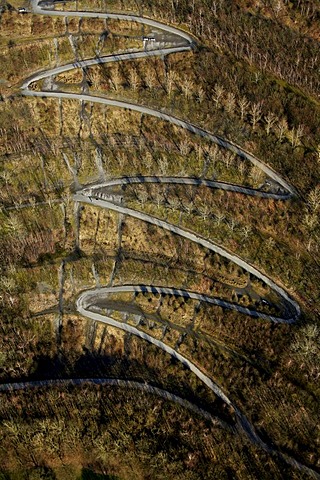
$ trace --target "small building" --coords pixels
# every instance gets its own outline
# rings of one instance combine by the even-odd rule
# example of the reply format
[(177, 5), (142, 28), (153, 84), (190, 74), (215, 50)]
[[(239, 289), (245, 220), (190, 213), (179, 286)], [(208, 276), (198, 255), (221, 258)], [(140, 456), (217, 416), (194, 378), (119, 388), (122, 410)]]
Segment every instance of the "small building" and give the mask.
[(143, 42), (143, 46), (145, 50), (149, 44), (153, 45), (152, 44), (157, 40), (153, 37), (144, 37), (142, 38)]

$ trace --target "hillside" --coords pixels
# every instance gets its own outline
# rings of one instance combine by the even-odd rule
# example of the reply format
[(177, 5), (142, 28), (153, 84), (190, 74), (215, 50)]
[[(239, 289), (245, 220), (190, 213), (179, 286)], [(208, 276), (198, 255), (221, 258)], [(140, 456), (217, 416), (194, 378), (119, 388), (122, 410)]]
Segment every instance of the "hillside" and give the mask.
[(0, 326), (0, 478), (7, 479), (237, 479), (297, 479), (320, 478), (319, 442), (320, 310), (319, 242), (320, 180), (320, 85), (319, 70), (320, 10), (315, 1), (249, 0), (146, 1), (130, 0), (8, 3), (2, 0), (0, 18), (0, 244)]

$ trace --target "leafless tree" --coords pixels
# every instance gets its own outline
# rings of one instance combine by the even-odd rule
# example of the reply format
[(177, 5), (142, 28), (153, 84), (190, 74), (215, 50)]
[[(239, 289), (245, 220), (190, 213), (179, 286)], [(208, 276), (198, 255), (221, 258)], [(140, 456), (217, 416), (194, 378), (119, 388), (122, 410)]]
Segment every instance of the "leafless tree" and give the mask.
[(200, 104), (203, 103), (203, 102), (205, 98), (205, 92), (202, 86), (200, 85), (199, 84), (196, 90), (196, 98), (197, 100)]
[(222, 213), (220, 212), (216, 214), (215, 218), (218, 225), (220, 225), (225, 218), (225, 215)]
[(214, 165), (218, 157), (219, 152), (220, 150), (218, 145), (216, 144), (211, 144), (206, 150), (206, 152), (209, 158), (212, 165)]
[(120, 89), (122, 81), (122, 77), (118, 69), (119, 68), (117, 68), (113, 70), (111, 78), (112, 84), (112, 88), (116, 91), (118, 91)]
[(203, 148), (201, 144), (197, 144), (195, 145), (195, 149), (197, 156), (197, 157), (199, 161), (202, 157), (203, 153)]
[(243, 178), (245, 174), (246, 168), (246, 166), (242, 160), (239, 165), (239, 169), (240, 177)]
[(313, 212), (315, 212), (319, 210), (320, 206), (320, 185), (317, 185), (308, 195), (308, 203), (310, 206)]
[(244, 96), (238, 100), (238, 104), (240, 111), (241, 120), (245, 120), (244, 119), (247, 114), (250, 104), (246, 97)]
[(316, 148), (315, 152), (316, 154), (316, 158), (319, 165), (320, 165), (320, 143)]
[(185, 137), (181, 139), (179, 143), (179, 150), (181, 155), (185, 156), (189, 154), (191, 148), (191, 144), (188, 138), (189, 137)]
[(309, 231), (313, 231), (318, 224), (319, 222), (319, 217), (317, 213), (315, 212), (311, 213), (312, 214), (307, 213), (305, 214), (303, 222), (306, 227)]
[(188, 201), (186, 201), (183, 206), (184, 206), (184, 208), (188, 214), (191, 214), (192, 213), (194, 208), (194, 204), (192, 200)]
[(269, 135), (272, 128), (274, 126), (278, 119), (276, 115), (272, 112), (269, 112), (268, 114), (264, 116), (264, 118), (266, 125), (266, 129), (267, 135)]
[(16, 217), (15, 216), (11, 216), (7, 221), (6, 223), (9, 231), (12, 236), (19, 235), (19, 236), (23, 233), (24, 229), (23, 223)]
[(305, 359), (310, 361), (315, 362), (319, 365), (319, 359), (318, 361), (319, 353), (319, 340), (320, 336), (319, 327), (314, 324), (310, 324), (305, 326), (296, 334), (294, 344), (293, 342), (292, 347), (293, 351), (301, 355)]
[(199, 208), (199, 212), (204, 221), (208, 218), (211, 212), (211, 209), (207, 203), (203, 203)]
[(226, 96), (225, 103), (225, 108), (227, 112), (231, 114), (234, 113), (236, 105), (236, 101), (235, 96), (233, 92), (228, 92)]
[(228, 223), (228, 225), (231, 231), (235, 231), (234, 230), (237, 225), (237, 222), (233, 219), (231, 219)]
[(144, 80), (146, 85), (150, 90), (155, 87), (157, 82), (156, 75), (154, 71), (154, 70), (149, 69), (146, 73), (145, 76), (145, 80)]
[(220, 103), (221, 105), (222, 99), (223, 99), (225, 94), (225, 90), (224, 87), (218, 84), (216, 84), (213, 90), (213, 94), (212, 97), (217, 107)]
[(281, 12), (284, 8), (283, 1), (281, 0), (274, 0), (273, 5), (273, 9), (274, 11), (276, 16), (279, 16)]
[(255, 185), (259, 184), (263, 181), (264, 177), (264, 174), (262, 170), (258, 167), (254, 165), (253, 165), (250, 172), (250, 177)]
[(269, 237), (265, 242), (266, 246), (266, 248), (271, 250), (275, 245), (275, 241), (273, 237)]
[(278, 121), (276, 126), (279, 140), (282, 141), (282, 140), (284, 136), (288, 131), (288, 125), (287, 120), (283, 117)]
[(162, 175), (166, 175), (168, 168), (168, 162), (167, 158), (165, 154), (162, 154), (159, 158), (159, 163), (160, 171)]
[(161, 204), (164, 202), (164, 197), (163, 192), (156, 191), (154, 195), (155, 200), (158, 208), (159, 209)]
[(228, 168), (233, 164), (235, 157), (235, 153), (231, 152), (227, 152), (225, 155), (225, 159), (226, 167)]
[(168, 95), (171, 96), (172, 93), (176, 83), (177, 77), (177, 76), (176, 72), (172, 71), (169, 71), (166, 78), (166, 87)]
[(135, 91), (139, 89), (141, 82), (138, 74), (136, 70), (137, 69), (132, 68), (130, 71), (129, 76), (129, 81), (132, 88)]
[(172, 197), (168, 199), (168, 201), (170, 205), (174, 210), (178, 210), (181, 206), (181, 203), (179, 199), (175, 196), (176, 197)]
[(148, 171), (152, 171), (153, 163), (154, 165), (154, 160), (152, 154), (151, 155), (150, 151), (147, 151), (144, 156), (144, 158), (145, 164), (148, 170)]
[(253, 103), (250, 108), (251, 119), (253, 128), (256, 128), (257, 123), (261, 120), (262, 116), (262, 103), (260, 102), (256, 102), (258, 103)]
[(242, 229), (243, 236), (246, 238), (248, 237), (251, 232), (251, 227), (249, 225), (245, 225)]
[(187, 78), (181, 81), (181, 88), (183, 93), (186, 97), (187, 99), (191, 98), (192, 94), (194, 90), (194, 82), (191, 80)]
[(142, 206), (147, 202), (149, 196), (148, 195), (147, 191), (144, 189), (137, 191), (137, 195), (138, 199)]
[(297, 147), (300, 143), (301, 137), (302, 139), (304, 132), (304, 127), (300, 123), (296, 129), (294, 128), (288, 133), (290, 133), (290, 137), (291, 143), (294, 148)]

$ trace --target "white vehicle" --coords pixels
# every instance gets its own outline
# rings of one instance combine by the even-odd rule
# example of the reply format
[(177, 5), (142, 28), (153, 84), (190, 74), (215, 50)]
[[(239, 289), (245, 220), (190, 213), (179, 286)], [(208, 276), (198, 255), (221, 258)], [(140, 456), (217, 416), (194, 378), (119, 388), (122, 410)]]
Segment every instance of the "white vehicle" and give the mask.
[(23, 14), (28, 13), (26, 8), (24, 7), (18, 7), (18, 13), (22, 13)]

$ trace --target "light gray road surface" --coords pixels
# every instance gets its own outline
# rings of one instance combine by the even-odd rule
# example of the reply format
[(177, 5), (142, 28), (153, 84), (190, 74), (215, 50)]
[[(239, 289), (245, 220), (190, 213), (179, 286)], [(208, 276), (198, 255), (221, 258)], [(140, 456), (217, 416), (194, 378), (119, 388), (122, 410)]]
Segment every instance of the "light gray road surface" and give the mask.
[[(135, 104), (91, 95), (70, 93), (54, 91), (33, 91), (29, 89), (31, 82), (50, 77), (77, 67), (82, 68), (95, 64), (134, 59), (155, 55), (163, 56), (168, 54), (192, 49), (195, 45), (194, 39), (189, 35), (181, 30), (150, 19), (133, 15), (114, 14), (91, 12), (69, 12), (52, 10), (38, 6), (37, 0), (31, 0), (33, 13), (57, 16), (91, 18), (105, 18), (134, 21), (164, 32), (162, 37), (165, 44), (166, 34), (171, 36), (167, 38), (172, 42), (175, 36), (179, 38), (178, 45), (168, 48), (161, 48), (153, 50), (146, 49), (141, 52), (132, 52), (85, 60), (35, 74), (22, 84), (21, 93), (27, 96), (77, 99), (81, 101), (94, 102), (121, 108), (125, 108), (159, 118), (208, 139), (217, 144), (231, 151), (260, 168), (275, 182), (280, 186), (280, 192), (272, 195), (265, 192), (260, 192), (261, 196), (284, 199), (296, 195), (295, 189), (268, 166), (260, 160), (231, 141), (224, 139), (190, 123), (158, 110)], [(136, 286), (105, 287), (86, 291), (81, 294), (77, 301), (77, 309), (79, 313), (88, 318), (117, 327), (135, 335), (157, 346), (177, 359), (194, 373), (218, 396), (235, 411), (238, 421), (239, 431), (246, 435), (251, 441), (266, 451), (280, 458), (296, 468), (308, 474), (313, 478), (320, 479), (320, 475), (288, 456), (267, 445), (258, 435), (253, 427), (217, 384), (188, 359), (163, 342), (132, 326), (91, 310), (94, 306), (95, 300), (103, 295), (117, 291), (133, 291), (137, 288), (152, 292), (154, 291), (185, 296), (210, 303), (217, 304), (217, 300), (206, 296), (180, 290), (149, 286)], [(161, 227), (207, 248), (232, 261), (267, 284), (278, 293), (290, 308), (291, 315), (287, 318), (273, 317), (238, 306), (238, 310), (253, 316), (278, 322), (292, 323), (298, 318), (300, 311), (298, 304), (280, 287), (262, 273), (234, 254), (227, 251), (220, 246), (202, 238), (198, 235), (147, 214), (130, 209), (105, 199), (95, 198), (95, 190), (112, 184), (107, 182), (102, 184), (82, 189), (74, 195), (74, 201), (83, 202), (116, 211), (122, 214), (128, 215)], [(250, 194), (251, 190), (244, 187), (228, 185), (221, 182), (211, 182), (210, 187), (240, 192)], [(113, 181), (113, 185), (142, 182), (138, 180), (117, 179)], [(169, 177), (166, 183), (181, 183), (194, 185), (194, 180), (187, 179), (176, 181)], [(155, 177), (145, 177), (147, 182), (155, 182)], [(186, 42), (181, 46), (181, 41)]]

